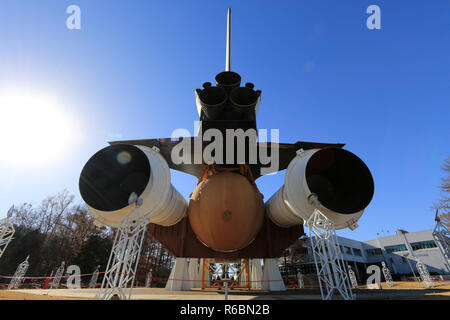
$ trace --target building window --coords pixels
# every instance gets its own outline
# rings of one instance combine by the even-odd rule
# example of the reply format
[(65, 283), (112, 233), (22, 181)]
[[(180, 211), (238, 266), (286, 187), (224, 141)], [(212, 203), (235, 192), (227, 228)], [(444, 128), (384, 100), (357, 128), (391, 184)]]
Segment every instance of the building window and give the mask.
[(401, 245), (386, 246), (385, 248), (386, 252), (391, 253), (396, 252), (407, 251), (407, 249), (405, 245), (403, 244), (399, 244)]
[(352, 255), (352, 251), (350, 247), (344, 246), (344, 254), (351, 255)]
[(355, 256), (362, 256), (362, 253), (360, 249), (353, 248), (353, 252)]
[(370, 249), (366, 250), (367, 257), (368, 256), (375, 256), (382, 255), (382, 252), (380, 248), (373, 248), (375, 249)]
[(416, 250), (423, 249), (431, 248), (435, 248), (437, 247), (436, 243), (432, 240), (428, 241), (417, 242), (411, 243), (411, 246), (414, 251)]
[(316, 269), (314, 264), (302, 264), (297, 267), (297, 272), (299, 272), (303, 275), (316, 274)]

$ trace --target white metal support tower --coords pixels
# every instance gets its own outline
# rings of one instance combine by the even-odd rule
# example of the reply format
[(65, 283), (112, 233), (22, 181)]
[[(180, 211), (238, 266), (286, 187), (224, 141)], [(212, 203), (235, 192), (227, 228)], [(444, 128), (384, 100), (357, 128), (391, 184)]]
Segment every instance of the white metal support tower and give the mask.
[(149, 271), (146, 277), (145, 287), (148, 287), (146, 288), (150, 287), (152, 279), (152, 273), (153, 272)]
[(442, 216), (437, 208), (435, 219), (436, 225), (432, 233), (436, 243), (440, 250), (443, 256), (445, 261), (445, 265), (447, 269), (447, 272), (450, 272), (450, 233), (449, 226), (450, 222), (448, 218)]
[(357, 288), (358, 286), (357, 280), (354, 272), (351, 267), (348, 267), (348, 273), (352, 288)]
[[(321, 292), (322, 300), (331, 300), (333, 295), (334, 290), (337, 290), (345, 300), (354, 300), (356, 297), (352, 292), (340, 249), (338, 244), (333, 221), (327, 218), (319, 209), (320, 203), (315, 194), (311, 194), (308, 199), (315, 208), (312, 214), (306, 222), (306, 226), (308, 227), (312, 250)], [(325, 284), (325, 292), (322, 285)]]
[(15, 232), (15, 231), (14, 227), (11, 221), (11, 217), (14, 210), (14, 206), (13, 206), (8, 210), (7, 217), (1, 220), (0, 223), (0, 258), (1, 258), (8, 245), (11, 241)]
[(298, 271), (297, 276), (298, 287), (302, 289), (303, 287), (304, 289), (304, 283), (303, 276), (301, 272), (299, 272)]
[[(115, 295), (120, 299), (130, 299), (133, 287), (142, 244), (146, 229), (149, 219), (143, 216), (139, 209), (142, 204), (142, 199), (138, 198), (136, 194), (132, 193), (129, 199), (129, 203), (136, 203), (136, 208), (127, 215), (122, 221), (121, 225), (117, 231), (105, 274), (102, 283), (103, 295), (98, 297), (100, 300), (108, 300)], [(127, 295), (124, 291), (130, 284), (130, 288)]]
[(26, 259), (26, 260), (19, 264), (19, 265), (8, 286), (8, 290), (11, 290), (18, 289), (24, 279), (24, 277), (29, 266), (28, 260), (29, 256), (29, 254)]
[(95, 288), (98, 278), (99, 274), (99, 270), (100, 266), (98, 265), (93, 274), (90, 280), (89, 287), (90, 288)]
[(51, 283), (50, 284), (50, 288), (53, 289), (58, 288), (61, 280), (61, 278), (64, 272), (65, 266), (65, 262), (63, 261), (60, 266), (57, 270), (54, 277), (53, 278)]
[(391, 275), (390, 271), (387, 267), (385, 262), (383, 261), (381, 262), (382, 266), (382, 271), (386, 281), (388, 287), (393, 287), (394, 285)]
[(417, 261), (416, 268), (418, 269), (421, 279), (424, 284), (426, 288), (433, 288), (434, 286), (433, 282), (429, 273), (426, 267), (420, 259), (421, 258), (417, 257)]

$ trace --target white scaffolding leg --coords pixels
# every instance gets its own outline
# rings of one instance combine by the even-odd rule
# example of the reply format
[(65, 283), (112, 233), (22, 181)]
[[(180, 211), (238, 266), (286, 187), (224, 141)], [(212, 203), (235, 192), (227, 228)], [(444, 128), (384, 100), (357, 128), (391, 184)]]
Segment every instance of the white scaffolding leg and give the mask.
[(393, 287), (394, 285), (391, 275), (390, 271), (387, 267), (385, 262), (383, 261), (381, 262), (382, 266), (382, 271), (385, 278), (386, 282), (388, 286), (389, 287)]
[(28, 260), (29, 256), (29, 254), (24, 262), (20, 263), (8, 286), (8, 290), (11, 290), (18, 289), (24, 279), (24, 277), (29, 266)]
[[(322, 300), (330, 300), (335, 289), (340, 293), (345, 300), (354, 300), (355, 296), (352, 292), (351, 288), (338, 243), (333, 222), (324, 215), (318, 208), (320, 204), (316, 198), (312, 197), (311, 201), (316, 208), (306, 223), (309, 230), (309, 234), (318, 277)], [(322, 284), (325, 284), (325, 293), (323, 288)]]
[(7, 217), (1, 220), (0, 223), (0, 258), (1, 258), (8, 245), (11, 241), (15, 232), (15, 231), (14, 227), (11, 221), (11, 217), (14, 210), (14, 206), (13, 206), (8, 210)]
[(50, 287), (51, 289), (58, 288), (61, 280), (61, 278), (64, 272), (65, 267), (65, 263), (64, 260), (59, 268), (58, 268), (52, 281), (50, 284)]
[(89, 287), (90, 288), (95, 288), (98, 278), (99, 274), (99, 270), (100, 266), (97, 266), (97, 267), (92, 276), (90, 280)]
[(357, 288), (358, 286), (357, 280), (354, 272), (351, 268), (352, 267), (348, 267), (348, 274), (352, 288)]
[(304, 288), (304, 283), (303, 276), (300, 271), (299, 273), (298, 271), (297, 276), (297, 280), (299, 289), (300, 288)]
[[(121, 225), (117, 231), (107, 268), (102, 283), (103, 295), (99, 298), (102, 300), (109, 300), (114, 294), (120, 299), (130, 299), (133, 287), (142, 244), (148, 222), (148, 218), (144, 218), (140, 212), (139, 207), (142, 203), (142, 199), (133, 198), (130, 195), (131, 203), (136, 202), (136, 208), (127, 215), (122, 221)], [(124, 290), (130, 285), (130, 288), (127, 295)]]
[(426, 267), (418, 257), (417, 256), (417, 261), (416, 268), (418, 269), (421, 279), (424, 284), (426, 288), (433, 288), (434, 286), (434, 285), (431, 278), (429, 273)]
[(448, 219), (440, 216), (439, 209), (436, 212), (435, 222), (437, 222), (432, 234), (434, 238), (436, 243), (440, 250), (444, 258), (445, 267), (447, 272), (450, 272), (450, 231), (448, 227), (449, 223)]
[(151, 271), (147, 273), (145, 284), (145, 287), (148, 288), (151, 286), (152, 277), (152, 273)]

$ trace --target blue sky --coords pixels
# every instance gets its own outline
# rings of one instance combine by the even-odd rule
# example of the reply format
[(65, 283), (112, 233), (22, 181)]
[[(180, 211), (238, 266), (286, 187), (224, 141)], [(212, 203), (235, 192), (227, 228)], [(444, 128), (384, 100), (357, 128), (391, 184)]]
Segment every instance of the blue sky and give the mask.
[[(448, 1), (202, 1), (104, 1), (96, 0), (46, 1), (3, 0), (0, 7), (0, 88), (25, 88), (57, 98), (58, 109), (71, 120), (73, 134), (70, 141), (61, 141), (55, 129), (51, 143), (66, 145), (58, 156), (42, 162), (19, 165), (14, 156), (44, 142), (34, 139), (37, 133), (22, 125), (22, 117), (11, 119), (15, 129), (0, 136), (4, 148), (0, 148), (0, 218), (11, 205), (31, 201), (35, 203), (66, 188), (79, 198), (78, 180), (83, 164), (110, 140), (169, 137), (174, 129), (185, 128), (193, 133), (193, 121), (198, 119), (193, 90), (225, 69), (225, 46), (226, 8), (232, 7), (232, 70), (241, 74), (243, 82), (250, 81), (263, 92), (258, 120), (258, 128), (279, 128), (281, 142), (309, 141), (345, 143), (347, 149), (365, 161), (375, 178), (375, 195), (355, 231), (341, 230), (338, 235), (359, 240), (373, 239), (381, 230), (393, 232), (398, 228), (414, 231), (432, 228), (434, 212), (428, 208), (440, 195), (438, 187), (442, 175), (441, 166), (450, 152), (450, 25)], [(198, 182), (192, 176), (172, 171), (173, 185), (187, 198)], [(282, 184), (284, 177), (282, 173), (258, 179), (258, 185), (267, 200)], [(81, 7), (81, 30), (66, 29), (66, 8), (73, 3)], [(366, 7), (376, 3), (381, 9), (381, 30), (368, 30)], [(27, 136), (13, 147), (5, 142), (16, 139), (15, 131)], [(9, 106), (2, 104), (0, 108), (0, 117), (4, 117)], [(30, 159), (44, 157), (34, 152), (29, 152)]]

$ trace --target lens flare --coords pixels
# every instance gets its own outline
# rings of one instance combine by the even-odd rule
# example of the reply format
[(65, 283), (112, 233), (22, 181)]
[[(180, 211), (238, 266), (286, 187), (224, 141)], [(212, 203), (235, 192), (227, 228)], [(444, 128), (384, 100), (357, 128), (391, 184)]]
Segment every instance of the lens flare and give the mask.
[(119, 152), (116, 157), (117, 161), (121, 164), (124, 165), (128, 164), (132, 159), (132, 157), (130, 153), (126, 151), (121, 151), (123, 152)]

